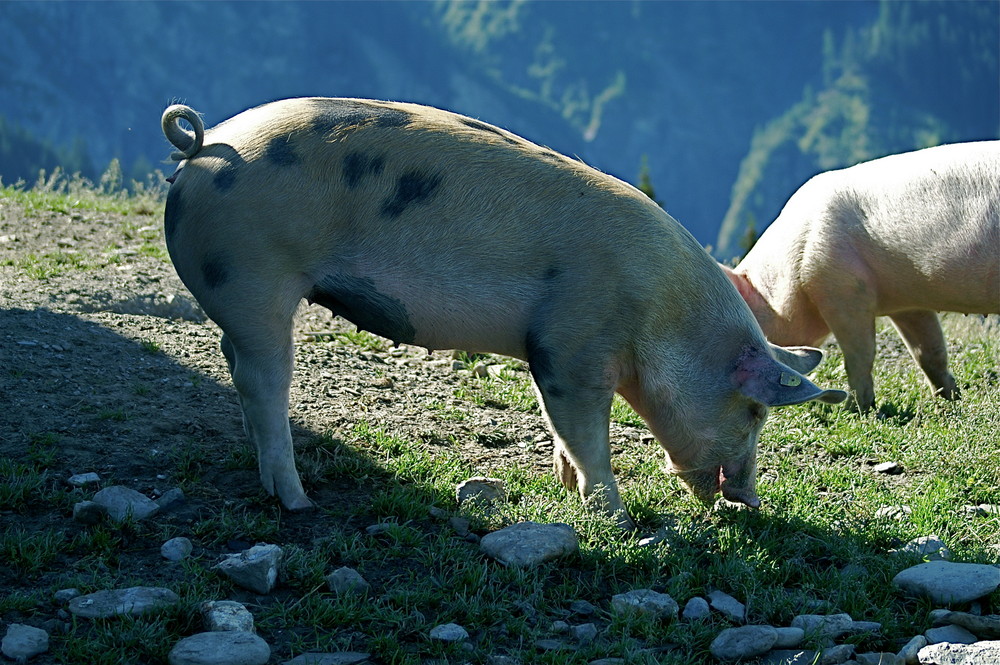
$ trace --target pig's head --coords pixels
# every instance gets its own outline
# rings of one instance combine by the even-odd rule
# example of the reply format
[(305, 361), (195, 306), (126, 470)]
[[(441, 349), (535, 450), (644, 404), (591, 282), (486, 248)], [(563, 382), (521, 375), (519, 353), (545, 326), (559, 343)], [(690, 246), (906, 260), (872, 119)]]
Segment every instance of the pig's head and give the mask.
[(688, 412), (696, 426), (688, 429), (682, 441), (661, 439), (674, 471), (695, 496), (707, 503), (712, 502), (720, 491), (726, 500), (756, 508), (761, 504), (755, 490), (757, 441), (770, 407), (785, 406), (815, 400), (831, 404), (844, 401), (848, 394), (839, 390), (823, 390), (803, 376), (821, 362), (821, 351), (804, 347), (786, 349), (770, 345), (767, 349), (754, 346), (744, 346), (729, 372), (728, 385), (701, 404), (694, 404), (688, 409), (698, 409), (697, 415)]

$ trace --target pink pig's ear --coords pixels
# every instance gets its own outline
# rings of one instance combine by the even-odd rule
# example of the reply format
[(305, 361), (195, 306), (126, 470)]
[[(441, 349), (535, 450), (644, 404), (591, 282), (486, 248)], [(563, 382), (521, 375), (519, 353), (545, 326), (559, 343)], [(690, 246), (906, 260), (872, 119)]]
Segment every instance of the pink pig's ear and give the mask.
[(741, 393), (757, 402), (770, 406), (782, 406), (801, 403), (814, 400), (832, 404), (843, 402), (847, 397), (847, 393), (839, 390), (825, 390), (815, 385), (799, 372), (759, 351), (749, 349), (739, 358), (733, 377)]
[(789, 367), (802, 374), (807, 374), (817, 367), (823, 359), (823, 352), (815, 348), (802, 346), (792, 347), (783, 347), (772, 344), (768, 344), (775, 358), (781, 363)]

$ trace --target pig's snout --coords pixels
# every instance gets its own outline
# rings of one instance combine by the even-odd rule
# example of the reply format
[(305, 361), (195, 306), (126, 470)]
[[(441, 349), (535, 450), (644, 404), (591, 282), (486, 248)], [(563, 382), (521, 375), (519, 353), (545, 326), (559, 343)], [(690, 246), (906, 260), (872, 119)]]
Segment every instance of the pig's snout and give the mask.
[(720, 490), (726, 501), (743, 504), (753, 508), (760, 508), (761, 502), (755, 491), (755, 462), (732, 464), (728, 464), (702, 469), (677, 472), (680, 479), (698, 499), (707, 504), (713, 504)]

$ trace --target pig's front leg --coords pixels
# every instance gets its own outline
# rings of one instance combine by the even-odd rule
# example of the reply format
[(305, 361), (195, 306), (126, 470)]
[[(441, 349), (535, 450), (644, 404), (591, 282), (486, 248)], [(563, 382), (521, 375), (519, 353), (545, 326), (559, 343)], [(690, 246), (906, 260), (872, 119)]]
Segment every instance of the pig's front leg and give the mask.
[(850, 396), (847, 403), (848, 408), (864, 413), (875, 406), (873, 377), (872, 373), (876, 348), (875, 339), (875, 315), (861, 305), (847, 306), (839, 305), (831, 311), (821, 311), (843, 352), (850, 390)]
[(614, 390), (613, 386), (586, 387), (589, 381), (579, 376), (579, 369), (570, 376), (568, 372), (560, 371), (547, 361), (539, 362), (537, 355), (535, 363), (529, 362), (543, 409), (554, 435), (554, 471), (557, 479), (569, 490), (578, 490), (587, 507), (610, 517), (622, 528), (631, 530), (636, 528), (621, 499), (611, 466), (609, 438), (610, 412)]
[(904, 341), (911, 355), (924, 372), (936, 394), (950, 400), (958, 399), (961, 395), (953, 376), (948, 370), (947, 361), (947, 348), (939, 320), (935, 312), (927, 310), (914, 310), (890, 315), (891, 320)]

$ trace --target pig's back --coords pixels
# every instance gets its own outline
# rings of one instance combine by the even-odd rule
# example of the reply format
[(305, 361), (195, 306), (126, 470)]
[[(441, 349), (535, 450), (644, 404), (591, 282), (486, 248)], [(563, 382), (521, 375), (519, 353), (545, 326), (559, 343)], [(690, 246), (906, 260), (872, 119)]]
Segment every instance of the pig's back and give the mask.
[(918, 305), (937, 310), (982, 313), (1000, 312), (1000, 141), (948, 145), (882, 158), (829, 174), (828, 184), (832, 189), (827, 211), (827, 222), (836, 226), (832, 234), (847, 233), (854, 251), (860, 254), (877, 282), (883, 313)]

